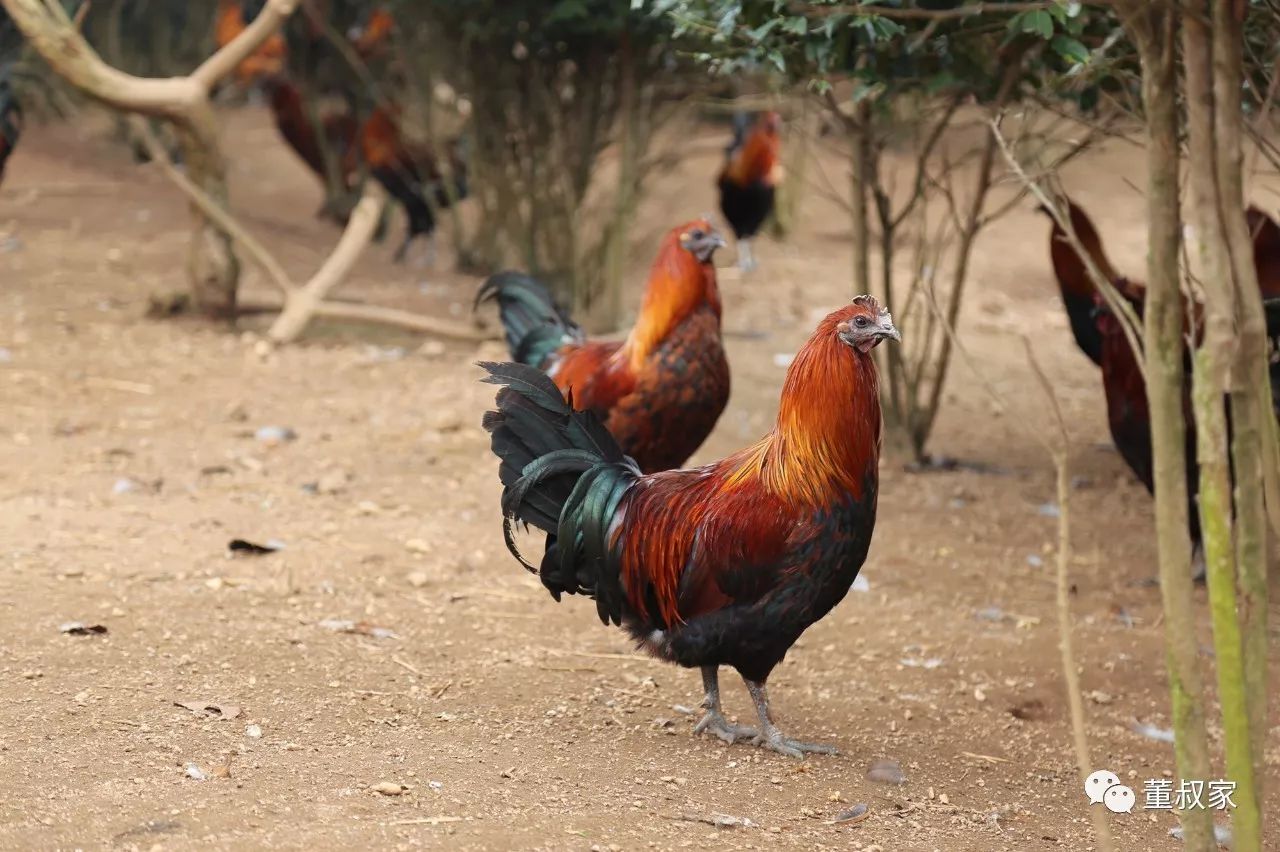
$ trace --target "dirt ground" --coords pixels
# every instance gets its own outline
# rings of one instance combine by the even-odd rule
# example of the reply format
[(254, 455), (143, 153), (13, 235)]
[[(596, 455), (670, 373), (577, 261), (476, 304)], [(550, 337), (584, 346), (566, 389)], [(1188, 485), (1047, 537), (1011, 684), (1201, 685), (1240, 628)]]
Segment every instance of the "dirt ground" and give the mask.
[[(860, 590), (806, 634), (771, 680), (775, 706), (787, 731), (837, 744), (843, 754), (800, 761), (691, 736), (699, 676), (638, 655), (580, 599), (557, 605), (507, 556), (501, 542), (496, 467), (477, 421), (492, 397), (471, 362), (501, 354), (495, 344), (424, 347), (411, 338), (321, 328), (307, 344), (271, 352), (254, 332), (143, 318), (149, 294), (182, 288), (188, 216), (174, 189), (94, 131), (62, 126), (31, 129), (10, 162), (0, 201), (0, 849), (254, 848), (669, 849), (690, 847), (993, 850), (1090, 849), (1089, 813), (1072, 754), (1053, 607), (1054, 475), (1046, 453), (995, 406), (965, 363), (955, 365), (934, 449), (989, 469), (919, 474), (886, 460), (878, 526)], [(1177, 849), (1171, 813), (1141, 810), (1143, 780), (1172, 774), (1172, 747), (1135, 731), (1136, 721), (1168, 727), (1162, 639), (1148, 497), (1109, 447), (1098, 373), (1074, 347), (1049, 276), (1046, 223), (1026, 205), (993, 227), (979, 245), (961, 333), (998, 391), (1037, 415), (1042, 405), (1019, 341), (1029, 333), (1069, 414), (1073, 438), (1074, 612), (1095, 768), (1111, 769), (1139, 792), (1139, 809), (1111, 818), (1122, 850)], [(813, 195), (793, 240), (760, 244), (761, 271), (745, 279), (727, 268), (721, 277), (734, 389), (728, 410), (696, 460), (714, 459), (758, 437), (773, 417), (784, 359), (848, 293), (850, 259), (840, 210)], [(235, 158), (234, 208), (299, 277), (317, 265), (336, 233), (311, 217), (320, 192), (258, 112), (230, 113), (226, 137), (256, 155)], [(1074, 165), (1067, 183), (1097, 216), (1118, 267), (1139, 276), (1144, 249), (1139, 151), (1119, 143)], [(642, 214), (631, 278), (640, 282), (659, 231), (711, 208), (720, 131), (706, 129), (690, 158), (656, 183)], [(464, 317), (477, 280), (390, 264), (391, 242), (373, 249), (344, 294)], [(228, 558), (233, 538), (288, 545), (270, 556)], [(904, 785), (873, 782), (867, 770), (882, 759), (900, 764)], [(1280, 810), (1280, 756), (1272, 730), (1270, 811)], [(388, 629), (392, 636), (343, 633), (324, 626), (339, 619)], [(725, 678), (729, 712), (751, 716), (745, 689)], [(63, 636), (67, 621), (106, 625), (107, 635)], [(297, 439), (273, 443), (254, 436), (263, 427), (290, 428)], [(198, 714), (174, 702), (218, 703), (225, 718)], [(842, 826), (834, 818), (862, 802), (871, 817)], [(717, 828), (717, 814), (751, 822)], [(249, 294), (270, 292), (251, 272)]]

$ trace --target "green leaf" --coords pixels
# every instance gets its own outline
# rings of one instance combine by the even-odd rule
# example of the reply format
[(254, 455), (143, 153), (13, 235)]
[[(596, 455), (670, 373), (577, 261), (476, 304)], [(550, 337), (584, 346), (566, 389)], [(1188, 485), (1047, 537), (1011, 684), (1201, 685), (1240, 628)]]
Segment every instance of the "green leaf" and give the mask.
[(1022, 15), (1021, 31), (1040, 35), (1043, 39), (1050, 39), (1054, 31), (1053, 17), (1045, 10), (1035, 10)]
[(772, 18), (760, 26), (747, 31), (746, 35), (752, 41), (758, 43), (762, 42), (771, 31), (780, 24), (782, 19), (778, 18)]
[(803, 35), (807, 33), (808, 29), (808, 22), (806, 18), (802, 16), (794, 16), (789, 18), (783, 23), (782, 28), (783, 32), (795, 35)]
[(1060, 34), (1054, 36), (1050, 43), (1053, 50), (1066, 60), (1075, 64), (1083, 64), (1089, 61), (1090, 53), (1087, 47), (1075, 38)]

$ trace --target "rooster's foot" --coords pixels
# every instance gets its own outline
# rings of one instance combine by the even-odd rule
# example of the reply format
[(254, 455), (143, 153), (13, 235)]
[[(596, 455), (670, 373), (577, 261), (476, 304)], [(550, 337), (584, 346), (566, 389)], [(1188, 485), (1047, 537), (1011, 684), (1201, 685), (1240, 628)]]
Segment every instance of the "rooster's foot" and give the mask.
[(767, 736), (757, 736), (752, 740), (752, 744), (794, 758), (803, 758), (804, 754), (808, 753), (828, 755), (839, 755), (838, 749), (830, 745), (803, 742), (785, 736), (776, 728)]
[(749, 692), (757, 709), (760, 722), (760, 733), (752, 740), (752, 744), (794, 758), (801, 758), (807, 753), (834, 755), (840, 754), (835, 747), (821, 744), (814, 744), (792, 739), (783, 735), (772, 719), (769, 707), (767, 692), (763, 681), (754, 681), (744, 678)]
[(726, 743), (731, 745), (740, 740), (745, 740), (758, 737), (758, 733), (755, 728), (730, 724), (719, 710), (709, 710), (696, 725), (693, 732), (695, 735), (705, 733), (714, 735)]

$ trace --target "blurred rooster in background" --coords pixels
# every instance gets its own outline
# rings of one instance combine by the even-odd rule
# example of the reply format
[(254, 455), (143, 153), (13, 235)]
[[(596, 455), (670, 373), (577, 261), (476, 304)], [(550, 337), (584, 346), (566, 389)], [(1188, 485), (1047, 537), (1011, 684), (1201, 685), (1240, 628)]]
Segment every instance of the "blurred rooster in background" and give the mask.
[[(1050, 254), (1052, 265), (1073, 334), (1080, 349), (1096, 364), (1101, 364), (1102, 333), (1095, 321), (1094, 310), (1097, 293), (1084, 261), (1075, 251), (1062, 228), (1053, 219), (1050, 240)], [(1254, 205), (1246, 209), (1246, 218), (1252, 237), (1260, 290), (1265, 298), (1280, 298), (1280, 226), (1267, 214)], [(1077, 238), (1100, 272), (1120, 292), (1140, 302), (1145, 285), (1119, 274), (1112, 265), (1103, 247), (1096, 227), (1082, 208), (1067, 199), (1066, 203), (1072, 228)], [(1042, 205), (1038, 211), (1050, 215)]]
[[(241, 88), (248, 91), (260, 82), (274, 77), (284, 71), (287, 54), (285, 37), (281, 32), (274, 32), (248, 57), (237, 66), (233, 75), (234, 82)], [(248, 19), (259, 10), (247, 10), (243, 0), (219, 0), (215, 20), (214, 30), (215, 44), (220, 49), (226, 46), (246, 29)]]
[[(1142, 370), (1120, 322), (1099, 296), (1095, 296), (1094, 321), (1100, 345), (1099, 358), (1108, 412), (1108, 422), (1115, 446), (1129, 467), (1150, 493), (1154, 492), (1153, 456), (1150, 415)], [(1251, 206), (1245, 213), (1252, 234), (1255, 266), (1263, 299), (1270, 348), (1271, 391), (1273, 406), (1280, 411), (1280, 320), (1280, 227), (1263, 211)], [(1188, 377), (1182, 400), (1186, 432), (1185, 456), (1189, 506), (1189, 532), (1195, 551), (1197, 579), (1203, 579), (1204, 569), (1197, 499), (1199, 474), (1195, 424), (1190, 387), (1191, 355), (1189, 347), (1184, 347), (1184, 367)], [(1132, 304), (1139, 318), (1143, 315), (1143, 285), (1120, 278), (1122, 295)], [(1191, 306), (1190, 327), (1198, 324), (1202, 308), (1197, 304)], [(1082, 243), (1087, 247), (1079, 225), (1072, 223)], [(1098, 265), (1105, 275), (1109, 266)]]
[[(1115, 446), (1130, 469), (1150, 493), (1154, 494), (1153, 454), (1150, 415), (1143, 372), (1119, 320), (1099, 296), (1095, 305), (1095, 327), (1098, 332), (1100, 347), (1099, 358), (1106, 401), (1109, 427)], [(1204, 571), (1198, 503), (1198, 473), (1195, 423), (1190, 393), (1190, 356), (1186, 353), (1184, 366), (1188, 378), (1183, 397), (1183, 408), (1186, 431), (1184, 451), (1187, 481), (1189, 534), (1193, 545), (1196, 579), (1203, 579)], [(1129, 299), (1141, 319), (1143, 307), (1141, 300)]]
[[(341, 189), (348, 195), (353, 187), (359, 166), (358, 123), (354, 116), (346, 112), (331, 112), (317, 117), (326, 143), (322, 145), (315, 131), (315, 124), (307, 113), (301, 91), (292, 83), (281, 75), (268, 80), (269, 105), (280, 135), (303, 162), (328, 187), (328, 167), (324, 150), (332, 151), (338, 160), (333, 165)], [(318, 214), (344, 224), (349, 216), (349, 202), (326, 191), (326, 198)]]
[(376, 7), (370, 14), (365, 23), (350, 35), (351, 42), (358, 55), (364, 60), (375, 58), (387, 51), (395, 28), (395, 20), (384, 7)]
[[(706, 713), (695, 728), (731, 743), (743, 737), (787, 756), (835, 752), (835, 748), (794, 740), (778, 730), (769, 707), (765, 681), (802, 633), (843, 599), (868, 555), (876, 515), (881, 418), (872, 349), (885, 339), (900, 339), (890, 315), (867, 295), (827, 316), (788, 367), (775, 428), (756, 444), (706, 467), (643, 475), (592, 413), (572, 411), (556, 386), (530, 366), (486, 363), (490, 382), (503, 386), (484, 422), (500, 464), (505, 534), (510, 551), (541, 580), (557, 601), (564, 593), (591, 595), (602, 622), (620, 624), (655, 657), (702, 671)], [(757, 730), (729, 724), (720, 707), (718, 667), (731, 665), (744, 679), (760, 719)], [(547, 549), (538, 569), (526, 562), (514, 544), (513, 527), (518, 520), (547, 532)]]
[(727, 403), (731, 381), (721, 338), (721, 303), (712, 257), (725, 241), (704, 218), (678, 227), (666, 234), (650, 272), (647, 287), (636, 323), (625, 341), (589, 341), (579, 327), (556, 305), (547, 289), (528, 275), (508, 271), (490, 277), (481, 287), (475, 304), (496, 299), (512, 359), (545, 372), (578, 409), (591, 411), (602, 420), (621, 448), (647, 473), (679, 467), (692, 455), (711, 431)]
[[(1095, 364), (1101, 364), (1102, 335), (1095, 321), (1094, 313), (1096, 290), (1085, 263), (1070, 244), (1064, 231), (1042, 205), (1038, 210), (1051, 217), (1050, 255), (1053, 268), (1072, 331), (1078, 346)], [(1082, 246), (1090, 256), (1103, 276), (1122, 292), (1128, 292), (1129, 279), (1119, 275), (1109, 261), (1095, 227), (1082, 208), (1067, 199), (1067, 208), (1072, 228)]]
[(360, 128), (360, 144), (361, 152), (373, 175), (405, 210), (407, 221), (406, 237), (394, 255), (397, 261), (404, 260), (413, 241), (421, 236), (429, 239), (429, 257), (434, 261), (435, 212), (465, 198), (468, 193), (466, 150), (460, 138), (450, 142), (448, 177), (442, 170), (435, 151), (427, 145), (409, 143), (400, 129), (400, 111), (397, 107), (384, 108), (378, 107)]
[(760, 114), (753, 125), (749, 127), (741, 116), (735, 123), (735, 138), (726, 151), (726, 161), (718, 179), (721, 211), (731, 226), (737, 242), (738, 266), (745, 271), (756, 267), (750, 243), (773, 210), (776, 187), (780, 177), (780, 118), (777, 112), (769, 111)]

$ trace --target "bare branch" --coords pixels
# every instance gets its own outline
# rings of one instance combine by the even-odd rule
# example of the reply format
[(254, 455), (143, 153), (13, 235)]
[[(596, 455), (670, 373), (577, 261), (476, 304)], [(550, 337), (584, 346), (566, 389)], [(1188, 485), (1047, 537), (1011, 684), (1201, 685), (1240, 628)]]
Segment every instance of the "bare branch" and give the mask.
[(377, 181), (367, 181), (361, 199), (356, 206), (337, 245), (324, 263), (305, 286), (287, 294), (283, 311), (269, 330), (268, 336), (277, 343), (293, 342), (300, 335), (329, 291), (345, 280), (354, 264), (371, 241), (379, 223), (386, 200), (386, 192)]
[(1074, 230), (1069, 216), (1065, 213), (1056, 199), (1050, 197), (1039, 183), (1030, 177), (1014, 154), (1000, 128), (1000, 116), (988, 120), (991, 130), (1010, 168), (1053, 219), (1063, 232), (1068, 242), (1085, 266), (1095, 287), (1119, 320), (1145, 380), (1145, 360), (1142, 356), (1142, 337), (1138, 330), (1142, 326), (1133, 307), (1114, 285), (1098, 268), (1091, 254), (1085, 250)]
[(155, 79), (137, 77), (120, 71), (105, 63), (77, 30), (74, 23), (60, 6), (40, 0), (0, 0), (2, 5), (32, 47), (64, 79), (96, 99), (116, 108), (161, 116), (180, 117), (199, 105), (206, 98), (206, 91), (190, 77)]
[(210, 93), (218, 81), (231, 74), (240, 63), (251, 56), (270, 36), (278, 31), (283, 23), (294, 13), (299, 0), (268, 0), (259, 15), (233, 39), (201, 64), (188, 78), (200, 86), (206, 94)]
[(901, 8), (865, 5), (812, 7), (807, 4), (791, 4), (791, 11), (795, 14), (809, 13), (819, 17), (828, 17), (839, 14), (843, 15), (872, 16), (898, 20), (926, 20), (930, 21), (960, 19), (986, 14), (1014, 14), (1030, 11), (1046, 10), (1062, 5), (1061, 0), (1034, 0), (1030, 2), (1007, 2), (962, 4), (950, 9)]

